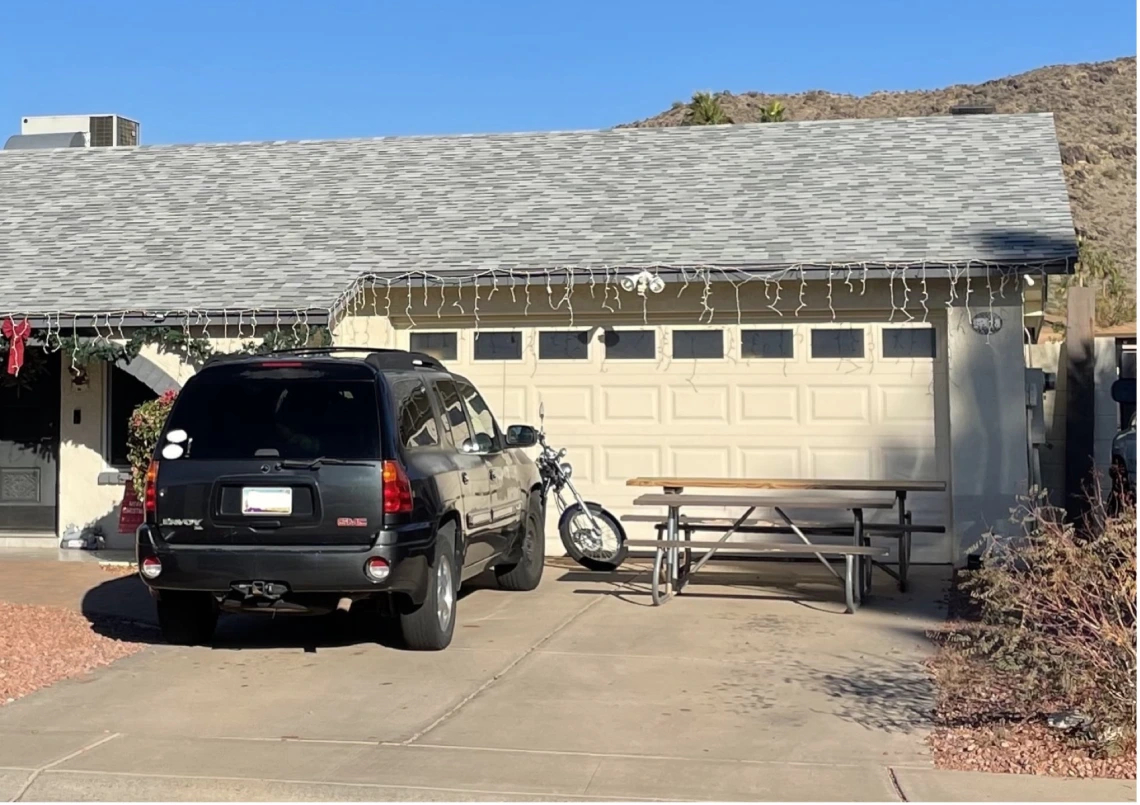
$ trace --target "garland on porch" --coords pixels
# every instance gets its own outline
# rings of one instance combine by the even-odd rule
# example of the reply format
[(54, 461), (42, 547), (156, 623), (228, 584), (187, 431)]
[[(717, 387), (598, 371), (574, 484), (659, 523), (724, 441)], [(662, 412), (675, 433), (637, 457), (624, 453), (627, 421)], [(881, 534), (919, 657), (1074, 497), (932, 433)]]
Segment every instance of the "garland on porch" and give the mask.
[[(198, 366), (217, 354), (264, 354), (272, 351), (294, 349), (306, 346), (327, 346), (332, 344), (332, 336), (327, 326), (302, 323), (295, 326), (271, 330), (260, 340), (243, 341), (238, 349), (228, 353), (222, 353), (215, 349), (212, 339), (205, 335), (193, 336), (188, 326), (139, 328), (126, 340), (117, 340), (97, 327), (94, 337), (80, 336), (74, 328), (68, 335), (58, 328), (49, 328), (32, 331), (31, 337), (41, 341), (44, 354), (65, 350), (70, 360), (72, 375), (82, 375), (82, 369), (95, 361), (128, 363), (139, 355), (145, 345), (155, 345), (160, 351), (178, 354)], [(15, 376), (4, 374), (1, 383), (29, 386), (45, 369), (41, 361), (32, 360), (25, 363), (28, 369)], [(8, 339), (0, 334), (0, 360), (6, 357), (11, 346)], [(29, 355), (40, 350), (28, 350)]]

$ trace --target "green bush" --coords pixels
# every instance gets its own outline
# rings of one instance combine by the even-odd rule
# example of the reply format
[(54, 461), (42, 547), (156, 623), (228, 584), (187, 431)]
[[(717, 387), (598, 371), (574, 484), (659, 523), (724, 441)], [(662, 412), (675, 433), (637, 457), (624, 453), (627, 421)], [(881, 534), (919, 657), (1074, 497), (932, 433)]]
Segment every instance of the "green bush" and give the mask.
[(176, 391), (170, 390), (158, 398), (140, 404), (133, 412), (129, 423), (128, 442), (128, 457), (131, 467), (132, 482), (140, 501), (144, 498), (146, 472), (164, 425), (177, 395)]
[(1011, 541), (992, 544), (987, 551), (981, 569), (970, 574), (965, 586), (980, 609), (981, 623), (970, 635), (971, 649), (1003, 672), (1015, 674), (1019, 682), (1013, 693), (1024, 714), (1044, 715), (1048, 710), (1070, 709), (1088, 717), (1100, 735), (1114, 735), (1113, 741), (1135, 740), (1137, 649), (1136, 508), (1127, 500), (1123, 506), (1107, 506), (1096, 496), (1088, 527), (1080, 532), (1064, 521), (1063, 512), (1038, 503), (1023, 508), (1024, 533)]

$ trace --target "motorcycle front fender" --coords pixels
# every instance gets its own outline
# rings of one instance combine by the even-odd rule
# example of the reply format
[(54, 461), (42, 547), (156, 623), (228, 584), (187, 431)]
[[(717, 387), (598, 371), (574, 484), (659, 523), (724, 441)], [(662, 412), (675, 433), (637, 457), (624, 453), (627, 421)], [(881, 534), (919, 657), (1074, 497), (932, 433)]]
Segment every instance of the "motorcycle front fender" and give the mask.
[[(601, 504), (595, 501), (586, 500), (585, 502), (587, 509), (594, 507), (606, 512), (612, 520), (612, 525), (616, 527), (617, 535), (623, 543), (627, 537), (623, 526), (617, 517), (610, 512)], [(559, 520), (559, 530), (561, 531), (568, 520), (575, 515), (579, 508), (578, 503), (573, 503), (564, 510)]]

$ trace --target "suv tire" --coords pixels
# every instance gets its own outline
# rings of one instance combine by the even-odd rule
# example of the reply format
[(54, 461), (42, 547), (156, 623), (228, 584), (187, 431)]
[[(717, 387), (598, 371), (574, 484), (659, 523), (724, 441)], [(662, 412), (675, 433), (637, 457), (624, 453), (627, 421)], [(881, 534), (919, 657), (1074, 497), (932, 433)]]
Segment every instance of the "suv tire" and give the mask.
[(459, 576), (456, 566), (456, 528), (453, 522), (442, 526), (437, 534), (435, 562), (430, 567), (425, 598), (422, 604), (399, 615), (400, 629), (406, 648), (419, 651), (435, 651), (444, 649), (450, 644), (454, 630), (459, 586)]
[(218, 618), (218, 612), (211, 597), (206, 593), (171, 591), (163, 591), (156, 603), (160, 630), (166, 642), (172, 645), (196, 645), (208, 643), (212, 638)]
[(541, 579), (545, 556), (545, 541), (543, 523), (543, 508), (540, 495), (533, 491), (530, 495), (528, 511), (524, 526), (521, 549), (522, 557), (517, 564), (495, 567), (495, 573), (500, 587), (505, 590), (524, 592), (536, 589)]

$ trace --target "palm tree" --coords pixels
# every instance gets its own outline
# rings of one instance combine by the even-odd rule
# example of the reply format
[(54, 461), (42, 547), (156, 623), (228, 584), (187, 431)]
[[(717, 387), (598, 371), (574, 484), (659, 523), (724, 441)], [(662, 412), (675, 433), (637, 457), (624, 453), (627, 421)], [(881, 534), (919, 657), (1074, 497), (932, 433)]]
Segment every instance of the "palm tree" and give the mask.
[(773, 101), (768, 105), (760, 109), (760, 122), (781, 122), (785, 120), (786, 107), (779, 101)]
[(706, 92), (695, 92), (684, 116), (683, 125), (721, 125), (734, 123), (721, 106), (717, 98)]

